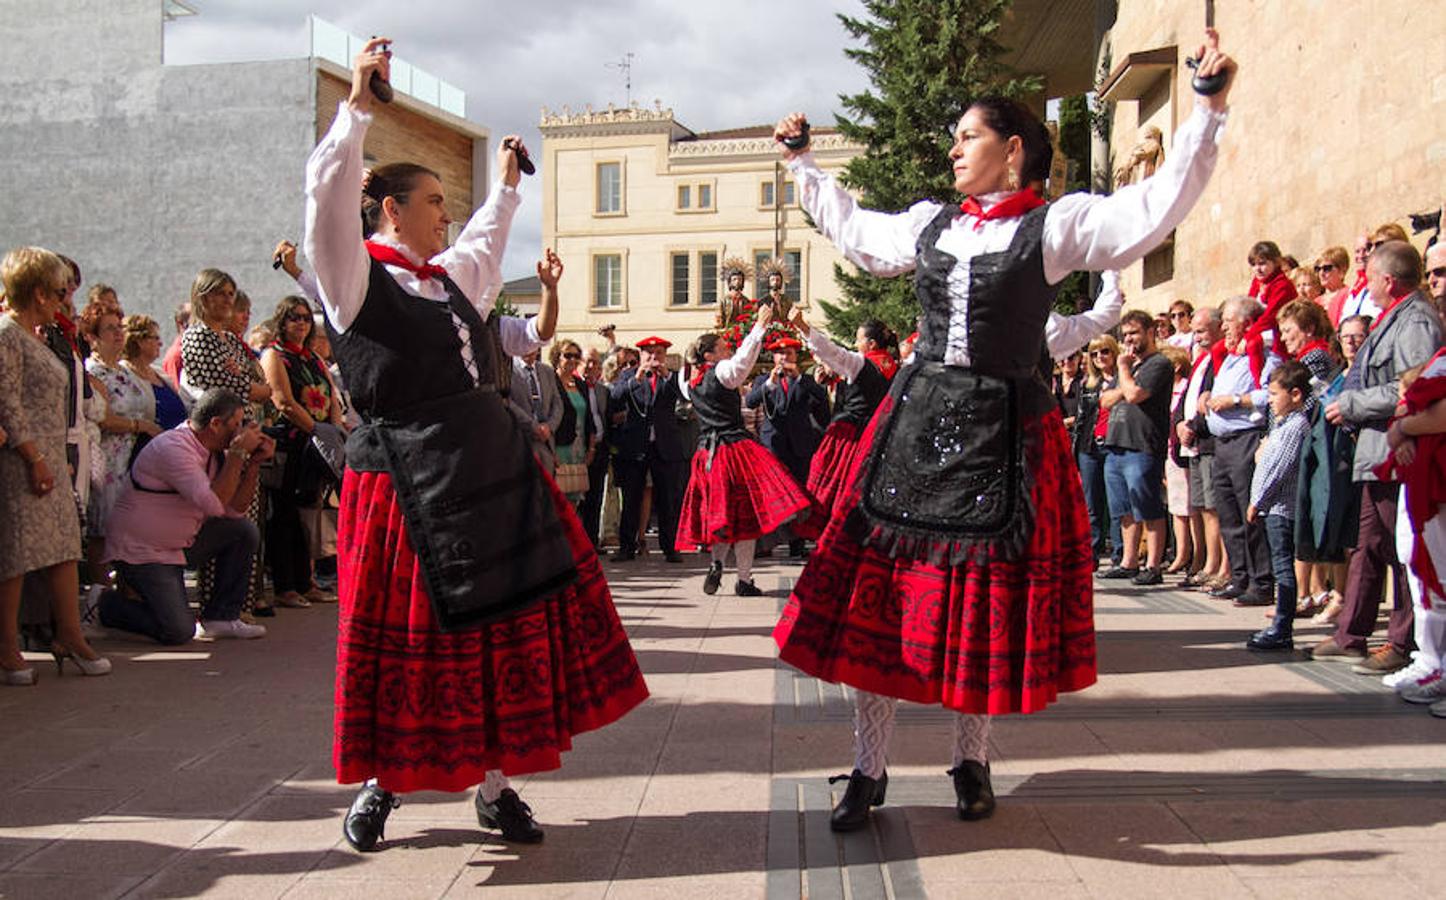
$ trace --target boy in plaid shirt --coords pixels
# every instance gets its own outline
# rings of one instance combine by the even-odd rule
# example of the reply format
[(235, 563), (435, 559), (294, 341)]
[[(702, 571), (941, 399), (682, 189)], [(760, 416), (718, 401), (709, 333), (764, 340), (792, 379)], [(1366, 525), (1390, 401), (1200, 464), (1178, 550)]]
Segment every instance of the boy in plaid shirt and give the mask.
[(1294, 567), (1294, 507), (1301, 450), (1310, 430), (1308, 405), (1313, 401), (1310, 369), (1297, 361), (1285, 361), (1271, 374), (1267, 387), (1273, 419), (1268, 438), (1254, 472), (1247, 520), (1253, 522), (1264, 515), (1276, 589), (1276, 612), (1271, 625), (1251, 636), (1245, 645), (1254, 651), (1293, 650), (1293, 624), (1297, 601), (1297, 585)]

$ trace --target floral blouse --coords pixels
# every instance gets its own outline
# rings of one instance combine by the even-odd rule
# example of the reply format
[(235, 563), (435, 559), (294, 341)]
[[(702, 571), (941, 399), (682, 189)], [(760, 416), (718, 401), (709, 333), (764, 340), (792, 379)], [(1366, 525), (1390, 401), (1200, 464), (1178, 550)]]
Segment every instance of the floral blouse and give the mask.
[(310, 351), (277, 341), (268, 347), (279, 355), (285, 367), (292, 396), (303, 407), (314, 421), (329, 422), (332, 404), (332, 385), (323, 362)]

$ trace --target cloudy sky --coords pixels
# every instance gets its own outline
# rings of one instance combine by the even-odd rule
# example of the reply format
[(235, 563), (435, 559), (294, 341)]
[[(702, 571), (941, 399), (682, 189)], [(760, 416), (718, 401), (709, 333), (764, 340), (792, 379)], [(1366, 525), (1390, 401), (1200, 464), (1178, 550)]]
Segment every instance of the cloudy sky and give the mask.
[[(308, 3), (277, 0), (188, 0), (201, 14), (169, 23), (166, 36), (166, 61), (179, 64), (299, 57), (308, 53), (306, 18), (309, 12), (359, 35), (385, 34), (393, 39), (397, 55), (466, 91), (469, 118), (499, 134), (520, 133), (533, 148), (541, 145), (537, 127), (540, 109), (625, 103), (622, 73), (606, 66), (633, 51), (633, 98), (646, 106), (659, 99), (684, 125), (699, 131), (769, 123), (788, 110), (803, 109), (817, 122), (829, 122), (839, 94), (858, 91), (867, 85), (861, 70), (842, 55), (849, 40), (835, 13), (862, 14), (859, 0), (733, 0), (693, 3), (674, 0), (535, 0), (519, 2), (438, 0), (312, 0)], [(508, 278), (529, 274), (540, 243), (540, 188), (528, 192), (515, 227), (505, 268)]]

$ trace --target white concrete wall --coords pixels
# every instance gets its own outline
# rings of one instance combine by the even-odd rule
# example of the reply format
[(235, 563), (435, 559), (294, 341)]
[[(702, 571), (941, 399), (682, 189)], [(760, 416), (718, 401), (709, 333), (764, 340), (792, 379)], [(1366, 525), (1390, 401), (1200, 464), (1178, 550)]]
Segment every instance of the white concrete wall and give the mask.
[(162, 66), (162, 25), (158, 0), (35, 3), (31, 0), (0, 0), (0, 97), (0, 160), (5, 160), (0, 215), (0, 248), (36, 243), (70, 255), (80, 264), (87, 284), (102, 280), (115, 286), (127, 311), (151, 314), (166, 324), (199, 268), (215, 266), (231, 272), (262, 313), (292, 285), (289, 279), (269, 267), (269, 252), (279, 238), (301, 240), (303, 163), (314, 142), (314, 78), (309, 60), (177, 67)]

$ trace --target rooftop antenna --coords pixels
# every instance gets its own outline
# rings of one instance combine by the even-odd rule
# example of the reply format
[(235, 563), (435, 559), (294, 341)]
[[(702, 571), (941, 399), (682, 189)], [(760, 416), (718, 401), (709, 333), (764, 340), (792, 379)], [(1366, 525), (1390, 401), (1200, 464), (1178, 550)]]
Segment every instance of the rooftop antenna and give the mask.
[(632, 51), (628, 51), (620, 61), (605, 63), (605, 67), (618, 70), (622, 72), (625, 81), (626, 101), (626, 105), (631, 108), (631, 89), (632, 83), (631, 78), (632, 62), (635, 56)]

